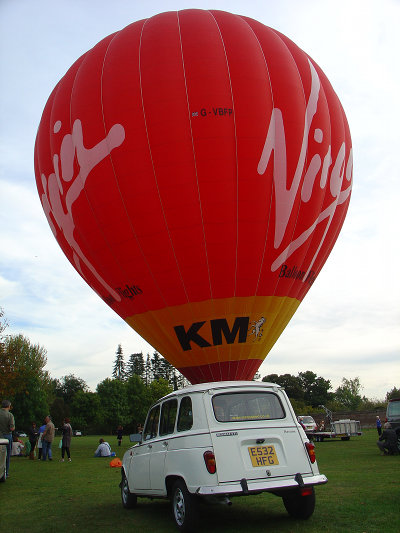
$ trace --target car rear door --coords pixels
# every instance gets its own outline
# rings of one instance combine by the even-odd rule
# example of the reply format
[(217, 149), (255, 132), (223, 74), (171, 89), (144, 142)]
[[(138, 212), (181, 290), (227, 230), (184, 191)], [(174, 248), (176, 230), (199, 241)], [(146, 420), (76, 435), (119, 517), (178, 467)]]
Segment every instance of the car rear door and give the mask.
[[(249, 481), (254, 480), (291, 476), (300, 472), (302, 475), (312, 473), (311, 465), (298, 427), (288, 407), (277, 393), (262, 391), (257, 392), (253, 390), (245, 392), (215, 394), (212, 398), (205, 396), (205, 401), (210, 401), (209, 407), (211, 436), (216, 459), (218, 482), (237, 482), (244, 478)], [(217, 411), (225, 408), (224, 414)]]

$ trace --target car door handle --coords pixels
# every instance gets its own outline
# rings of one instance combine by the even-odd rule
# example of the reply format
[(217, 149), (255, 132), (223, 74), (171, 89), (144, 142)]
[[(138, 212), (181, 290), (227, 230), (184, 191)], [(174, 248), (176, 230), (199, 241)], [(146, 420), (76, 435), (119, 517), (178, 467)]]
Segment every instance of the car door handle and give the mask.
[(152, 445), (150, 444), (148, 444), (148, 448), (151, 449), (152, 447)]
[(169, 445), (168, 441), (164, 441), (163, 444), (164, 447), (168, 447), (168, 443)]

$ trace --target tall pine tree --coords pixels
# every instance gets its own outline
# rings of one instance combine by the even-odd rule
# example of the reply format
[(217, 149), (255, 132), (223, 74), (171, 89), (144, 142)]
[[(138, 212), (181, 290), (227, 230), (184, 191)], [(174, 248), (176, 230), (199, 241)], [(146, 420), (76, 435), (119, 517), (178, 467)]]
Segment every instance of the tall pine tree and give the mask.
[(152, 376), (151, 359), (149, 354), (147, 354), (145, 366), (144, 377), (144, 381), (146, 386), (147, 386), (151, 383), (152, 379)]
[(163, 377), (162, 366), (162, 359), (160, 355), (157, 351), (155, 351), (151, 360), (151, 366), (152, 380), (157, 380)]
[(124, 359), (123, 352), (121, 344), (119, 344), (116, 353), (116, 357), (112, 374), (113, 378), (122, 381), (124, 380), (126, 376)]
[(174, 378), (175, 370), (174, 366), (170, 363), (164, 358), (161, 358), (160, 361), (159, 365), (160, 371), (160, 377), (161, 377), (166, 380), (170, 383), (170, 385), (174, 387)]
[(179, 372), (177, 372), (174, 382), (174, 390), (179, 389), (181, 389), (190, 385), (190, 382)]
[(143, 381), (145, 378), (145, 365), (142, 351), (139, 353), (134, 353), (130, 355), (127, 365), (126, 372), (126, 377), (131, 377), (135, 375), (139, 376)]

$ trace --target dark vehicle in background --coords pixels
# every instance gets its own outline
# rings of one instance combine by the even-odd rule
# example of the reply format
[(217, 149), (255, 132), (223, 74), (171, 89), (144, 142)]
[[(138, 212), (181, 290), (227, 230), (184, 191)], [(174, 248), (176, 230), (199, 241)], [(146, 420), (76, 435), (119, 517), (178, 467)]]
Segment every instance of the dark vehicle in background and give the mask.
[(397, 399), (392, 399), (388, 402), (386, 415), (387, 421), (391, 423), (392, 428), (396, 430), (400, 429), (400, 398), (395, 398)]
[(387, 407), (386, 416), (388, 422), (390, 423), (392, 428), (396, 431), (397, 435), (397, 445), (400, 452), (400, 398), (399, 398), (389, 400)]

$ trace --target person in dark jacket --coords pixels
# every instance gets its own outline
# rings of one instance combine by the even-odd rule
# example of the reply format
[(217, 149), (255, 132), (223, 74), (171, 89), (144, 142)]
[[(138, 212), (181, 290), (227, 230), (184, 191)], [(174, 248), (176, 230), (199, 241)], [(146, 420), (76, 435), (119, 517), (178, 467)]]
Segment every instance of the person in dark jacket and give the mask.
[(71, 440), (72, 436), (72, 428), (70, 424), (70, 420), (69, 418), (65, 418), (63, 423), (62, 430), (62, 446), (61, 451), (62, 455), (61, 462), (64, 462), (65, 452), (67, 453), (68, 461), (71, 462), (70, 449)]
[(376, 426), (379, 437), (381, 436), (382, 432), (382, 424), (379, 416), (376, 416)]
[(398, 437), (397, 436), (396, 431), (392, 428), (390, 423), (387, 421), (384, 425), (384, 429), (377, 443), (378, 447), (384, 455), (393, 455), (399, 453), (397, 442)]
[(37, 427), (35, 422), (32, 422), (30, 428), (28, 432), (28, 436), (30, 445), (29, 458), (30, 460), (34, 460), (34, 453), (36, 445), (39, 435), (39, 431)]
[(121, 444), (123, 436), (123, 428), (120, 424), (117, 429), (117, 436), (118, 446), (121, 446)]

